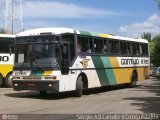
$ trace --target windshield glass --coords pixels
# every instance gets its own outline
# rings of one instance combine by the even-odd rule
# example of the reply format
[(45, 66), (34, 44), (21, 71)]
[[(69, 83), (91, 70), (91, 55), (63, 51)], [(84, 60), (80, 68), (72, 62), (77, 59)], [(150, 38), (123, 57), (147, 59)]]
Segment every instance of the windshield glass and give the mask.
[[(20, 38), (17, 40), (21, 42), (16, 42), (15, 49), (15, 68), (36, 68), (34, 67), (43, 68), (59, 67), (60, 55), (60, 45), (61, 44), (57, 43), (57, 39), (54, 37), (53, 36), (51, 37), (43, 36), (45, 37), (34, 37), (28, 38), (30, 37), (24, 38)], [(21, 40), (23, 41), (20, 41)], [(35, 42), (32, 42), (33, 41)]]

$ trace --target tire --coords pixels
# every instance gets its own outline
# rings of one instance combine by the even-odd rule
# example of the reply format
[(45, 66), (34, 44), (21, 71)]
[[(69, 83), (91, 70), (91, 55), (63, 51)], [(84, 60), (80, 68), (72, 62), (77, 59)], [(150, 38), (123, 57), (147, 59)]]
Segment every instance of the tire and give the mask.
[(82, 95), (83, 87), (82, 76), (79, 76), (76, 83), (76, 97), (81, 97)]
[(47, 91), (38, 91), (40, 92), (40, 96), (43, 96), (47, 95)]
[(2, 76), (0, 74), (0, 88), (2, 86), (4, 81)]
[(134, 71), (132, 74), (131, 80), (130, 87), (132, 87), (132, 88), (137, 86), (137, 75)]
[(9, 88), (12, 88), (13, 86), (12, 81), (10, 77), (11, 77), (12, 73), (10, 73), (6, 76), (5, 81), (5, 86)]

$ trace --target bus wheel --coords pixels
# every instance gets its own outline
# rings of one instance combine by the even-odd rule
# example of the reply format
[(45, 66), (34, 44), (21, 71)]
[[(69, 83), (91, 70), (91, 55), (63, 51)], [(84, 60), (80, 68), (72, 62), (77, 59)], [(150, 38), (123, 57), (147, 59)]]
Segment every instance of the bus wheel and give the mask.
[(134, 71), (131, 78), (131, 81), (130, 86), (132, 87), (136, 87), (137, 83), (137, 75)]
[(12, 73), (10, 73), (6, 76), (5, 81), (5, 86), (10, 88), (13, 87), (12, 81), (11, 77)]
[(41, 96), (43, 96), (47, 95), (47, 91), (39, 91)]
[(81, 97), (82, 96), (83, 84), (82, 80), (82, 76), (79, 76), (76, 83), (76, 97)]
[(2, 86), (3, 82), (3, 78), (0, 74), (0, 88)]

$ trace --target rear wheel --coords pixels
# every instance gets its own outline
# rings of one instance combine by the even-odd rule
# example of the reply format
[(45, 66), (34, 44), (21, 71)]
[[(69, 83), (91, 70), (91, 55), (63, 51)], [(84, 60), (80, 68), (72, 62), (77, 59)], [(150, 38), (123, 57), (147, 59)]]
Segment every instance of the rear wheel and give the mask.
[(0, 88), (2, 86), (3, 82), (3, 78), (0, 74)]
[(12, 73), (10, 73), (6, 76), (5, 81), (5, 86), (10, 88), (13, 87), (12, 81), (11, 77)]
[(131, 80), (130, 87), (136, 87), (137, 83), (137, 75), (134, 71), (132, 74)]
[(76, 83), (76, 97), (81, 97), (82, 96), (83, 84), (82, 80), (82, 76), (79, 76)]

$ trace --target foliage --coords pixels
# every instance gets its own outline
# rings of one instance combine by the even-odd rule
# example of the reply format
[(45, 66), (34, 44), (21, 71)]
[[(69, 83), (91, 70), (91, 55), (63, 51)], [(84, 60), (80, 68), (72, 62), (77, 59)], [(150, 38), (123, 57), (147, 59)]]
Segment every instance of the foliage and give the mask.
[(153, 39), (151, 44), (150, 45), (150, 49), (151, 53), (150, 51), (151, 55), (151, 62), (156, 66), (160, 66), (160, 35), (158, 36), (157, 36), (154, 38)]
[(3, 28), (0, 28), (0, 32), (1, 34), (5, 34), (6, 32), (7, 31)]
[(153, 55), (154, 57), (154, 50), (155, 42), (153, 40), (149, 43), (150, 53), (150, 60), (153, 65), (154, 62), (153, 57), (154, 59)]
[(160, 8), (160, 0), (155, 0), (156, 3), (159, 8)]
[(148, 40), (148, 42), (151, 42), (151, 33), (146, 32), (148, 33), (142, 33), (144, 34), (140, 36), (142, 37), (140, 38)]

